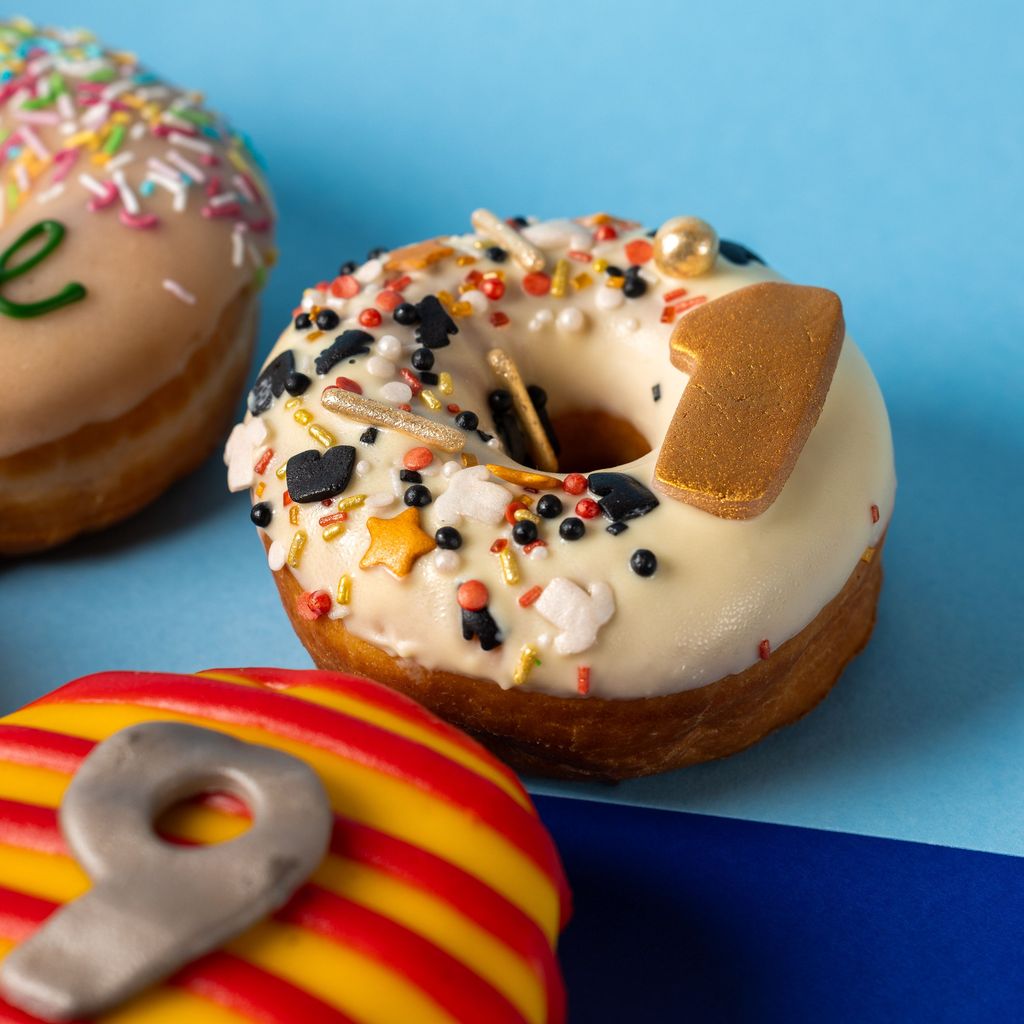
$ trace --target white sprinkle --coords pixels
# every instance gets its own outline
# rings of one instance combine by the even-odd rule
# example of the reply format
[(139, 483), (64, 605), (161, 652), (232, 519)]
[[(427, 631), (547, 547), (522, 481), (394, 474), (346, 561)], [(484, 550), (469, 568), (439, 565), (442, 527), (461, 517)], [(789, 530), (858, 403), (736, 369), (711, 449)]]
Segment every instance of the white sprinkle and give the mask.
[(247, 226), (243, 223), (236, 224), (232, 232), (232, 266), (239, 267), (243, 266), (245, 252), (243, 235)]
[(545, 248), (569, 248), (579, 250), (588, 250), (592, 244), (591, 234), (585, 227), (569, 220), (553, 220), (530, 225), (522, 230), (521, 234), (535, 245)]
[(181, 213), (185, 211), (188, 201), (188, 191), (184, 188), (180, 188), (175, 195), (172, 206), (174, 211), (178, 213)]
[(460, 299), (469, 303), (475, 313), (484, 313), (488, 308), (489, 302), (486, 296), (478, 289), (473, 289), (462, 294)]
[(38, 194), (37, 201), (40, 204), (45, 204), (63, 193), (66, 185), (62, 182), (52, 186), (52, 187)]
[(370, 471), (371, 466), (368, 460), (363, 459), (356, 462), (355, 471), (356, 475), (360, 477), (365, 476)]
[(158, 185), (176, 196), (183, 191), (183, 187), (177, 176), (169, 178), (162, 173), (152, 168), (147, 175), (147, 179)]
[(31, 189), (31, 183), (28, 174), (27, 168), (22, 164), (17, 164), (14, 168), (14, 173), (21, 192), (26, 193)]
[(454, 460), (449, 460), (444, 462), (442, 473), (447, 478), (451, 478), (454, 474), (458, 472), (463, 468), (460, 463)]
[(232, 180), (237, 189), (244, 195), (249, 202), (254, 203), (258, 202), (258, 198), (247, 180), (242, 175), (234, 175)]
[(400, 357), (402, 353), (402, 345), (397, 337), (390, 335), (385, 335), (378, 339), (375, 345), (376, 352), (381, 356), (390, 360), (394, 360)]
[(114, 82), (105, 87), (101, 94), (101, 98), (108, 101), (114, 99), (123, 93), (130, 90), (134, 83), (129, 79), (116, 82)]
[(67, 121), (73, 119), (75, 115), (75, 107), (70, 94), (66, 92), (62, 92), (57, 98), (56, 104), (59, 115), (62, 119)]
[(168, 136), (168, 140), (171, 145), (178, 146), (207, 154), (211, 153), (213, 147), (209, 144), (205, 142), (177, 132), (171, 132)]
[(383, 264), (381, 260), (376, 258), (367, 261), (353, 275), (357, 281), (363, 284), (371, 283), (379, 278), (383, 272)]
[(624, 304), (625, 298), (622, 289), (616, 288), (600, 287), (597, 292), (596, 301), (597, 308), (604, 310), (609, 310), (617, 308)]
[(146, 135), (147, 129), (147, 125), (143, 122), (137, 122), (130, 127), (129, 132), (129, 138), (133, 141), (138, 141)]
[(120, 154), (106, 165), (106, 170), (110, 173), (120, 169), (134, 161), (135, 155), (129, 151)]
[(177, 152), (173, 150), (169, 150), (166, 155), (169, 162), (173, 164), (178, 169), (186, 174), (195, 181), (203, 184), (206, 180), (206, 175), (200, 168)]
[(457, 571), (461, 562), (459, 555), (455, 551), (446, 549), (436, 549), (434, 556), (434, 560), (435, 568), (441, 573), (449, 575)]
[(107, 190), (98, 182), (94, 178), (87, 174), (83, 173), (78, 176), (79, 183), (89, 191), (100, 198), (105, 198), (107, 194)]
[(33, 130), (27, 125), (23, 125), (20, 130), (21, 137), (36, 156), (43, 160), (48, 160), (51, 156), (50, 151), (46, 148)]
[(140, 208), (136, 195), (127, 182), (122, 171), (118, 170), (113, 173), (112, 178), (118, 190), (122, 204), (127, 212), (131, 215), (136, 215), (140, 212)]
[(167, 86), (161, 85), (153, 85), (136, 90), (136, 94), (145, 101), (166, 97), (170, 91)]
[(534, 332), (538, 332), (549, 325), (554, 321), (554, 315), (551, 310), (546, 308), (537, 311), (528, 323), (528, 329)]
[(340, 312), (345, 308), (346, 301), (345, 299), (336, 297), (330, 294), (326, 300), (325, 299), (324, 305)]
[(369, 495), (366, 499), (365, 506), (372, 508), (382, 508), (391, 505), (395, 499), (391, 493), (387, 492), (377, 492)]
[(87, 109), (80, 119), (83, 127), (90, 128), (94, 128), (106, 121), (109, 115), (110, 111), (109, 105), (105, 103), (99, 103)]
[(162, 283), (163, 288), (169, 292), (181, 301), (189, 305), (195, 305), (196, 301), (195, 295), (188, 291), (181, 285), (172, 279), (164, 279)]
[(181, 173), (173, 168), (156, 157), (150, 157), (147, 161), (147, 167), (157, 171), (180, 185), (181, 183)]
[(617, 318), (614, 325), (617, 333), (621, 335), (625, 335), (635, 332), (640, 327), (639, 322), (635, 317), (629, 316), (626, 316)]
[(380, 390), (380, 397), (385, 401), (391, 402), (399, 405), (409, 403), (412, 397), (412, 391), (408, 384), (398, 381), (393, 381), (382, 386)]
[(270, 569), (276, 572), (283, 568), (285, 564), (287, 556), (287, 552), (283, 544), (277, 541), (273, 541), (268, 550), (268, 564)]
[(394, 376), (396, 368), (394, 363), (390, 360), (382, 356), (374, 355), (367, 359), (366, 366), (367, 371), (372, 375), (380, 378), (389, 379)]
[(237, 201), (238, 197), (237, 193), (231, 192), (224, 192), (208, 199), (208, 205), (212, 208), (218, 208)]
[(539, 545), (531, 549), (527, 556), (533, 560), (544, 560), (548, 558), (549, 554), (549, 548), (545, 545)]
[(14, 113), (15, 118), (25, 124), (32, 124), (52, 126), (60, 122), (60, 115), (55, 111), (42, 111), (16, 110)]
[(564, 309), (558, 314), (556, 322), (559, 329), (564, 332), (569, 333), (580, 333), (584, 328), (586, 324), (586, 320), (582, 311), (578, 307), (570, 306)]
[(396, 498), (401, 498), (406, 490), (406, 484), (401, 480), (400, 473), (400, 469), (393, 467), (390, 471), (390, 475), (392, 490)]

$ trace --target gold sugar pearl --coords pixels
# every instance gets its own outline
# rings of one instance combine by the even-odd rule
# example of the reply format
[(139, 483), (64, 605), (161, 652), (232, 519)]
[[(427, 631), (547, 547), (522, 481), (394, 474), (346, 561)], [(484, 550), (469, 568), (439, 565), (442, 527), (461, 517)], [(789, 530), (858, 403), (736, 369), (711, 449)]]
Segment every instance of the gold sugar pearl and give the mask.
[(719, 239), (714, 229), (704, 221), (695, 217), (677, 217), (667, 221), (657, 230), (653, 246), (653, 258), (658, 270), (667, 276), (675, 278), (691, 278), (707, 273), (714, 266), (719, 250)]

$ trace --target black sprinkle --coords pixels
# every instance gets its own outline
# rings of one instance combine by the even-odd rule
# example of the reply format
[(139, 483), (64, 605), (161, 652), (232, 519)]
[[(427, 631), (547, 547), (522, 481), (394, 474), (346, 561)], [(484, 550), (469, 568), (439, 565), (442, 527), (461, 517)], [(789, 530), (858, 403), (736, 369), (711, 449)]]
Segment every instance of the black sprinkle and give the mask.
[(661, 398), (661, 384), (655, 384), (652, 388), (652, 393), (653, 401), (658, 402)]
[(638, 549), (632, 553), (630, 560), (630, 567), (636, 574), (642, 577), (650, 577), (657, 571), (657, 558), (653, 552), (647, 549)]
[(302, 373), (296, 371), (289, 374), (285, 380), (284, 387), (289, 394), (296, 397), (301, 396), (309, 388), (311, 381), (309, 377)]
[(612, 265), (605, 268), (605, 272), (608, 276), (617, 277), (623, 277), (626, 275), (620, 267)]
[(531, 543), (537, 539), (538, 534), (537, 525), (528, 520), (523, 520), (516, 523), (513, 527), (512, 532), (512, 536), (516, 543), (520, 545), (525, 545)]
[(479, 424), (479, 418), (475, 412), (469, 411), (462, 411), (455, 416), (455, 424), (461, 429), (468, 431), (476, 430)]
[(420, 382), (425, 385), (434, 386), (439, 383), (439, 378), (437, 374), (430, 371), (425, 370), (420, 372)]
[(450, 343), (448, 335), (458, 334), (458, 327), (435, 295), (427, 295), (415, 306), (419, 316), (419, 324), (416, 330), (416, 337), (420, 344), (432, 349), (444, 347)]
[(552, 519), (560, 515), (563, 510), (563, 504), (560, 498), (554, 494), (545, 494), (537, 502), (536, 509), (539, 515), (547, 519)]
[(419, 313), (416, 306), (410, 303), (402, 303), (395, 308), (392, 315), (395, 321), (401, 325), (410, 326), (419, 322)]
[(719, 243), (719, 253), (729, 261), (738, 265), (745, 265), (754, 260), (762, 265), (766, 262), (751, 250), (742, 244), (722, 239)]
[(355, 356), (369, 353), (369, 345), (374, 341), (373, 336), (363, 330), (346, 330), (327, 348), (321, 351), (315, 361), (315, 367), (317, 374), (322, 375), (327, 374), (337, 363)]
[(356, 261), (349, 260), (343, 263), (339, 268), (338, 276), (344, 276), (353, 274), (356, 270), (358, 266)]
[(292, 500), (299, 503), (310, 503), (331, 498), (345, 490), (350, 480), (355, 462), (355, 448), (345, 445), (340, 445), (328, 449), (322, 454), (317, 450), (308, 450), (292, 456), (288, 461), (286, 471), (286, 481), (289, 494)]
[(519, 215), (520, 216), (515, 216), (509, 219), (512, 225), (518, 228), (524, 228), (530, 225), (526, 217)]
[(367, 260), (371, 260), (378, 259), (387, 253), (389, 250), (383, 247), (376, 247), (368, 251)]
[(400, 472), (400, 481), (407, 483), (422, 483), (422, 477), (420, 473), (414, 470), (402, 469)]
[(414, 351), (411, 356), (411, 363), (414, 369), (421, 371), (429, 371), (433, 368), (435, 360), (433, 352), (427, 348), (419, 348)]
[(657, 229), (651, 229), (646, 232), (646, 236), (652, 238), (657, 235)]
[(338, 313), (332, 309), (320, 309), (316, 316), (316, 324), (319, 329), (326, 331), (331, 331), (338, 327), (340, 320)]
[(432, 495), (429, 489), (425, 486), (421, 484), (413, 484), (405, 490), (403, 498), (405, 505), (412, 507), (424, 507), (432, 502)]
[(501, 645), (500, 632), (496, 623), (487, 608), (474, 611), (462, 609), (462, 630), (464, 639), (468, 641), (477, 638), (483, 650), (487, 651)]
[(506, 389), (495, 389), (488, 394), (488, 403), (496, 431), (502, 441), (506, 454), (514, 461), (525, 465), (529, 465), (530, 453), (528, 442), (518, 417), (515, 412), (511, 395)]
[(638, 298), (644, 295), (647, 290), (647, 284), (640, 276), (631, 277), (627, 274), (622, 290), (624, 295), (628, 298)]
[(562, 521), (559, 527), (559, 533), (562, 539), (569, 541), (574, 541), (583, 537), (586, 529), (582, 520), (576, 517), (568, 517)]
[(261, 528), (266, 528), (271, 522), (273, 515), (271, 506), (268, 503), (262, 502), (252, 506), (250, 513), (250, 518), (254, 525)]
[(540, 385), (532, 384), (527, 387), (528, 394), (554, 453), (560, 454), (561, 450), (560, 444), (555, 434), (552, 422), (547, 411), (548, 394)]
[(280, 397), (285, 388), (285, 383), (288, 377), (295, 369), (295, 359), (293, 350), (285, 350), (263, 369), (248, 396), (248, 410), (254, 415), (258, 415), (268, 410), (273, 403), (274, 399)]
[(481, 441), (485, 443), (485, 444), (489, 442), (493, 439), (493, 435), (486, 432), (482, 430), (477, 430), (476, 432)]
[(308, 312), (303, 312), (295, 316), (294, 325), (297, 330), (307, 330), (312, 326), (312, 322)]
[(658, 506), (659, 502), (655, 495), (642, 483), (629, 475), (615, 472), (595, 472), (588, 477), (588, 486), (591, 492), (600, 497), (598, 504), (603, 514), (614, 522), (635, 518), (645, 515)]
[(626, 522), (614, 522), (606, 527), (606, 532), (614, 536), (617, 536), (624, 532), (629, 528)]
[(359, 439), (361, 443), (369, 445), (375, 444), (378, 434), (378, 428), (374, 427), (369, 427), (362, 432)]
[(435, 540), (439, 548), (447, 550), (457, 550), (462, 546), (463, 540), (461, 533), (455, 527), (445, 526), (438, 529), (435, 533)]
[(485, 256), (492, 261), (498, 263), (503, 263), (508, 259), (508, 254), (506, 250), (498, 246), (490, 246), (485, 251)]

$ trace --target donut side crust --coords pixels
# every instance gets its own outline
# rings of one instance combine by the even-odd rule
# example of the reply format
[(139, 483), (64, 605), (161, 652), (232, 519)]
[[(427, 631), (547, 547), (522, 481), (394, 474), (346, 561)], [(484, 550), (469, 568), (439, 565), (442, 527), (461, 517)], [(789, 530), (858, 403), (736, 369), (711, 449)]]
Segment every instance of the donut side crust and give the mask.
[(309, 622), (295, 610), (301, 588), (286, 567), (273, 574), (293, 628), (319, 668), (366, 675), (409, 695), (478, 739), (519, 772), (558, 778), (614, 781), (657, 773), (728, 756), (749, 747), (773, 731), (806, 715), (826, 696), (846, 666), (866, 645), (873, 629), (882, 581), (881, 539), (869, 562), (861, 559), (837, 596), (799, 633), (747, 669), (697, 689), (643, 699), (564, 698), (521, 690), (504, 690), (489, 681), (421, 667), (411, 661), (398, 659), (346, 630), (343, 620), (324, 618)]
[(257, 296), (248, 286), (236, 294), (224, 309), (207, 339), (195, 350), (182, 371), (117, 419), (87, 425), (67, 436), (0, 460), (0, 556), (25, 554), (50, 548), (82, 533), (99, 530), (133, 514), (159, 496), (171, 484), (197, 467), (223, 439), (234, 417), (235, 405), (245, 383), (257, 333)]

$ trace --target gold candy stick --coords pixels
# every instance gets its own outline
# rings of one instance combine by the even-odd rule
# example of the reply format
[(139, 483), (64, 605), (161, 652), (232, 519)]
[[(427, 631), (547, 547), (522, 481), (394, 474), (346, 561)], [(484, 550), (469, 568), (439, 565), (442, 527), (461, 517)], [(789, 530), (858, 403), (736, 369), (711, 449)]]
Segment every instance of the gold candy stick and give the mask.
[(471, 216), (471, 221), (474, 228), (479, 232), (499, 243), (508, 251), (516, 262), (527, 272), (538, 272), (544, 269), (546, 260), (543, 252), (531, 243), (516, 230), (487, 209), (476, 209)]
[(488, 352), (487, 360), (496, 378), (510, 392), (515, 410), (522, 425), (538, 468), (547, 472), (557, 471), (557, 458), (533, 404), (517, 367), (505, 351), (496, 347)]
[(332, 388), (324, 391), (320, 403), (330, 411), (362, 423), (395, 429), (425, 443), (450, 452), (461, 451), (465, 445), (465, 434), (457, 429), (339, 388)]

